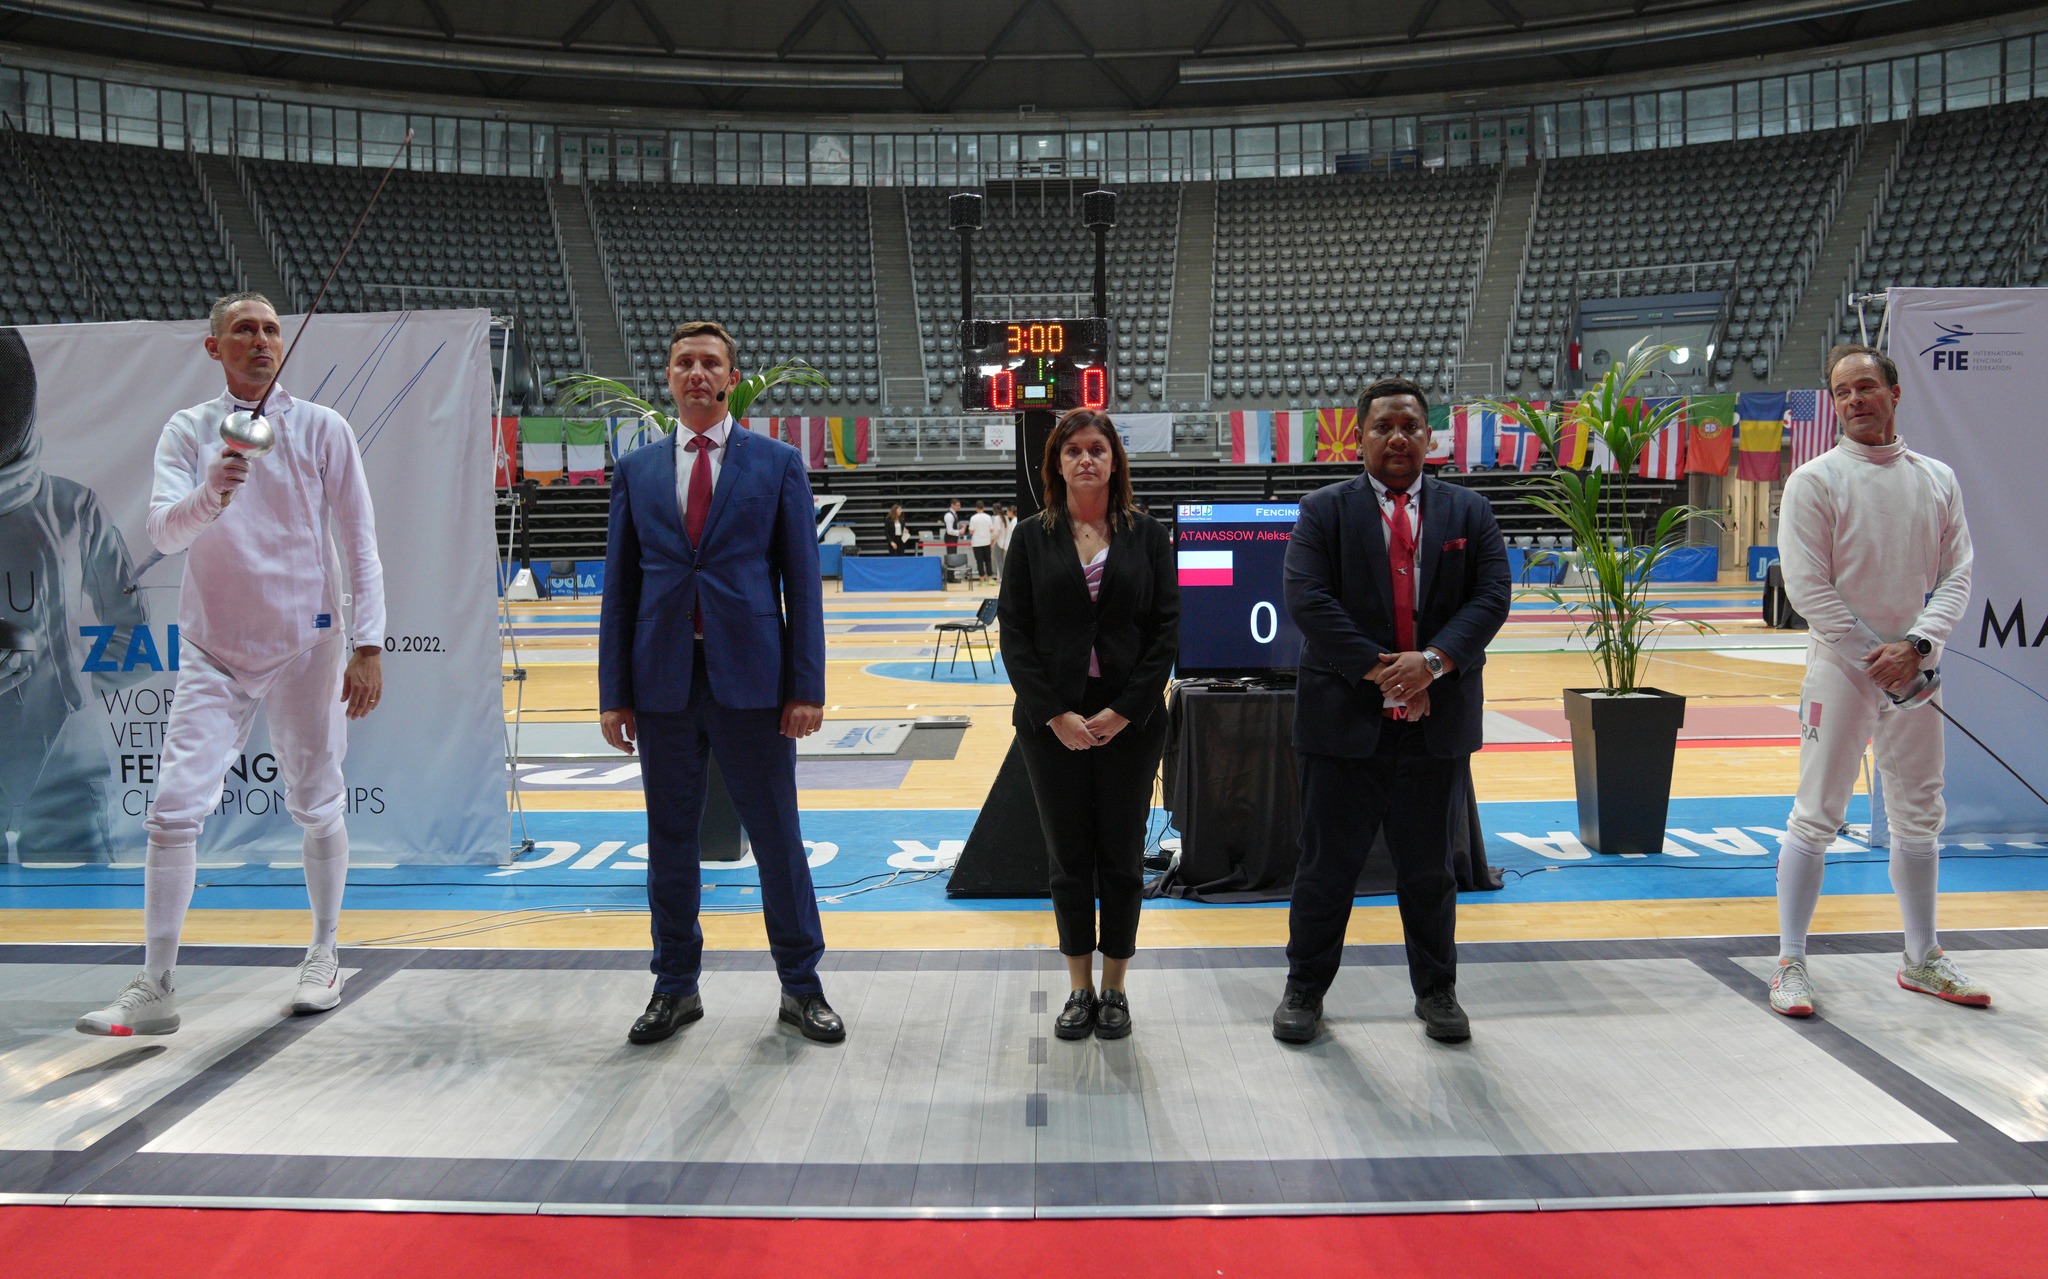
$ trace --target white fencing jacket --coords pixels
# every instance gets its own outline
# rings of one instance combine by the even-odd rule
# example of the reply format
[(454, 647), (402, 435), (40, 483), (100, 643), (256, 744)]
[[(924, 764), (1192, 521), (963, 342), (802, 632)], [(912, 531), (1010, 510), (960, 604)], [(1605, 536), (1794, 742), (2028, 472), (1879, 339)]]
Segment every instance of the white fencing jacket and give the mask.
[(268, 415), (279, 442), (269, 455), (250, 461), (250, 475), (225, 508), (205, 486), (207, 468), (222, 448), (218, 426), (230, 413), (246, 408), (228, 395), (182, 410), (165, 425), (159, 440), (147, 531), (156, 548), (166, 555), (188, 550), (179, 613), (182, 642), (193, 644), (240, 678), (261, 681), (327, 638), (346, 633), (351, 647), (382, 646), (386, 624), (383, 582), (370, 493), (353, 430), (341, 415), (319, 404), (295, 401), (281, 389), (271, 392)]
[(1787, 481), (1782, 498), (1779, 542), (1785, 587), (1792, 606), (1808, 621), (1812, 645), (1852, 671), (1863, 672), (1862, 657), (1872, 649), (1916, 633), (1932, 642), (1933, 652), (1922, 661), (1923, 669), (1939, 664), (1947, 639), (1968, 606), (1973, 551), (1959, 487), (1952, 469), (1938, 460), (1911, 452), (1899, 439), (1881, 447), (1861, 445), (1845, 436), (1828, 452), (1796, 469)]

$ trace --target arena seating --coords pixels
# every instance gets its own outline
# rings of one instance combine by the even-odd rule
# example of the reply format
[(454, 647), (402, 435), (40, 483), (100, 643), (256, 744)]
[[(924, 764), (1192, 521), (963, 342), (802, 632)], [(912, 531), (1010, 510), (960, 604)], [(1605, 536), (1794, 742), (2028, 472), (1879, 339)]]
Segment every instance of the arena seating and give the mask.
[[(1113, 402), (1135, 408), (1157, 407), (1164, 395), (1180, 196), (1177, 183), (1119, 186), (1116, 227), (1109, 237), (1108, 284), (1115, 336), (1111, 363), (1118, 381)], [(976, 296), (1018, 298), (1029, 311), (1072, 298), (1070, 305), (1092, 306), (1095, 238), (1080, 220), (1079, 193), (1092, 184), (991, 183), (984, 199), (984, 224), (975, 241)], [(948, 229), (946, 190), (920, 189), (904, 192), (929, 402), (956, 401), (959, 305), (958, 235)]]
[(1446, 174), (1350, 175), (1218, 184), (1210, 388), (1215, 401), (1312, 407), (1342, 402), (1373, 376), (1396, 373), (1419, 378), (1428, 389), (1446, 391), (1452, 386), (1499, 178), (1496, 165)]
[[(2048, 278), (2048, 239), (2044, 239), (2044, 213), (2048, 213), (2048, 99), (1928, 116), (1914, 120), (1887, 199), (1870, 230), (1867, 250), (1850, 286), (1857, 292), (1875, 292), (1897, 285), (1940, 287), (2039, 284)], [(1858, 331), (1855, 312), (1844, 313), (1837, 335), (1853, 341)]]
[[(517, 313), (530, 336), (542, 383), (585, 368), (569, 282), (544, 182), (534, 179), (396, 172), (322, 307), (338, 310), (481, 306)], [(274, 256), (299, 305), (309, 304), (380, 175), (375, 169), (247, 160), (240, 169), (250, 201), (267, 231)]]
[(831, 188), (698, 186), (600, 180), (589, 185), (589, 200), (617, 300), (621, 330), (639, 376), (657, 379), (666, 359), (667, 340), (679, 317), (716, 317), (735, 333), (746, 367), (756, 369), (789, 358), (804, 358), (827, 372), (830, 388), (776, 388), (762, 403), (762, 412), (825, 412), (829, 406), (877, 406), (881, 396), (871, 243), (864, 191)]
[(1815, 246), (1839, 196), (1836, 180), (1855, 145), (1856, 131), (1845, 129), (1772, 138), (1556, 161), (1546, 166), (1528, 254), (1524, 261), (1505, 374), (1508, 387), (1525, 389), (1524, 376), (1549, 389), (1581, 271), (1631, 267), (1650, 269), (1629, 278), (1629, 293), (1683, 289), (1686, 276), (1669, 266), (1732, 259), (1736, 273), (1711, 273), (1701, 280), (1702, 289), (1734, 288), (1729, 326), (1712, 373), (1724, 386), (1741, 360), (1759, 377), (1767, 374), (1778, 337), (1805, 285)]
[[(235, 287), (235, 270), (188, 158), (156, 148), (78, 142), (14, 132), (9, 147), (0, 150), (0, 246), (6, 258), (0, 269), (0, 318), (15, 324), (126, 318), (173, 319), (203, 316), (214, 297)], [(107, 314), (95, 314), (94, 290)]]

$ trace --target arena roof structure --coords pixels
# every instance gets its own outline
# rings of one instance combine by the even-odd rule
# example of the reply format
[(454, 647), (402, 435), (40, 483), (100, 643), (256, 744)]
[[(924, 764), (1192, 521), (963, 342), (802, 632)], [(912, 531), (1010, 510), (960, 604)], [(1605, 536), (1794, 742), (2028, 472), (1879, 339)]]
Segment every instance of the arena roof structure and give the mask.
[(0, 0), (0, 39), (31, 47), (238, 77), (276, 78), (365, 89), (570, 104), (851, 116), (877, 114), (1124, 113), (1218, 109), (1533, 85), (1897, 38), (1953, 24), (2048, 10), (2026, 0), (1689, 0), (1675, 4), (1601, 0), (1124, 0), (1112, 5), (1068, 0), (726, 0), (274, 0)]

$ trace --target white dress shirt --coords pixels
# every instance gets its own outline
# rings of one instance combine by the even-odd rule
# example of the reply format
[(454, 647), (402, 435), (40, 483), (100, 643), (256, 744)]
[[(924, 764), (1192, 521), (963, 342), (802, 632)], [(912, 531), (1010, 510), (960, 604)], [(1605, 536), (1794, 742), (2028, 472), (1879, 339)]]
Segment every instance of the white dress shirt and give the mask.
[[(697, 434), (685, 426), (680, 426), (676, 434), (677, 462), (677, 496), (679, 517), (687, 530), (690, 479), (696, 463), (697, 454), (690, 450), (689, 445)], [(733, 419), (729, 415), (703, 433), (715, 443), (716, 447), (710, 450), (712, 487), (714, 491), (723, 463), (729, 434), (733, 426)]]

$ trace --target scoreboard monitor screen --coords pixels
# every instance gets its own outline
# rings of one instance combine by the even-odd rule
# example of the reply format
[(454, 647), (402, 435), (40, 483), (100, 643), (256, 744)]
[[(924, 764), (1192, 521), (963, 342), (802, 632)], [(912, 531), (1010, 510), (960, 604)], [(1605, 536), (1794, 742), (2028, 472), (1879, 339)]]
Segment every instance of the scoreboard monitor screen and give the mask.
[(1030, 319), (1009, 321), (966, 320), (961, 327), (963, 374), (963, 407), (975, 411), (1009, 413), (1032, 409), (1060, 412), (1076, 408), (1105, 409), (1109, 398), (1108, 323), (1101, 319)]
[(1233, 678), (1293, 670), (1298, 664), (1303, 638), (1287, 612), (1282, 590), (1284, 561), (1299, 504), (1179, 504), (1175, 524), (1177, 571), (1182, 611), (1178, 674), (1181, 678)]

